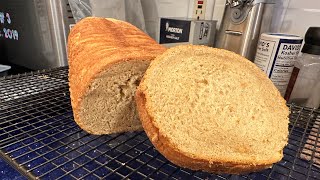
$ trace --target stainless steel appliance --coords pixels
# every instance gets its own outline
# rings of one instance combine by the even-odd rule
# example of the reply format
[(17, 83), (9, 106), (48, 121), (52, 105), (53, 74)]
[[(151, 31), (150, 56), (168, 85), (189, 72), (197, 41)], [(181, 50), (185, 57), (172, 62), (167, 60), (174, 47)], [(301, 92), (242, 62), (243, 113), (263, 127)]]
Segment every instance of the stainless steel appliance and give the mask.
[[(26, 67), (32, 69), (40, 69), (58, 67), (67, 65), (66, 44), (69, 31), (69, 25), (75, 23), (67, 0), (0, 0), (0, 12), (6, 16), (1, 20), (5, 20), (0, 24), (1, 30), (0, 37), (4, 42), (5, 49), (8, 60), (11, 63)], [(15, 33), (13, 37), (5, 35), (4, 29)]]
[(223, 48), (228, 50), (233, 51), (253, 61), (255, 54), (258, 40), (261, 33), (270, 31), (270, 27), (275, 0), (227, 0), (226, 9), (225, 7), (224, 15), (219, 31), (217, 35), (216, 47)]

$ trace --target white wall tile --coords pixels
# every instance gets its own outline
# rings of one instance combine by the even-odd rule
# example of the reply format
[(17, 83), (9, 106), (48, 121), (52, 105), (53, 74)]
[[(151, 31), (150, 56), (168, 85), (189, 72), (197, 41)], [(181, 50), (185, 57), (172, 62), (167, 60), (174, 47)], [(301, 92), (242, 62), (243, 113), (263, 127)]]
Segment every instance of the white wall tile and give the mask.
[(207, 0), (207, 6), (205, 14), (205, 19), (208, 20), (212, 20), (214, 9), (216, 0)]
[(313, 26), (320, 26), (320, 20), (319, 22), (320, 12), (320, 0), (283, 0), (285, 1), (278, 0), (275, 10), (273, 19), (272, 28), (273, 32), (279, 32), (283, 33), (296, 34), (303, 37), (308, 27)]
[(216, 0), (215, 3), (215, 4), (219, 6), (220, 5), (225, 5), (226, 4), (226, 0)]
[(185, 0), (187, 4), (187, 1), (188, 1), (189, 4), (188, 9), (188, 16), (186, 17), (191, 18), (192, 18), (193, 14), (193, 12), (194, 0), (189, 0)]
[(287, 8), (289, 4), (290, 0), (277, 0), (275, 6), (274, 4), (275, 9), (274, 7), (273, 17), (271, 25), (271, 32), (280, 32), (281, 26), (287, 10)]
[(277, 7), (281, 6), (279, 7), (288, 7), (288, 5), (291, 0), (275, 0), (276, 4), (275, 6)]
[(289, 7), (287, 8), (300, 8), (315, 9), (320, 9), (320, 1), (318, 0), (290, 0)]
[(320, 27), (320, 23), (319, 19), (320, 15), (320, 11), (318, 12), (306, 11), (303, 9), (288, 9), (285, 16), (281, 26), (280, 31), (283, 33), (287, 33), (296, 34), (301, 36), (305, 36), (304, 35), (308, 28), (312, 26), (316, 26)]
[(213, 14), (212, 20), (216, 20), (218, 21), (217, 24), (217, 29), (219, 29), (221, 23), (222, 17), (223, 19), (223, 15), (225, 8), (225, 4), (221, 5), (221, 4), (219, 5), (215, 5), (214, 9)]
[(159, 16), (162, 17), (188, 17), (189, 3), (189, 1), (187, 0), (158, 0), (158, 8)]

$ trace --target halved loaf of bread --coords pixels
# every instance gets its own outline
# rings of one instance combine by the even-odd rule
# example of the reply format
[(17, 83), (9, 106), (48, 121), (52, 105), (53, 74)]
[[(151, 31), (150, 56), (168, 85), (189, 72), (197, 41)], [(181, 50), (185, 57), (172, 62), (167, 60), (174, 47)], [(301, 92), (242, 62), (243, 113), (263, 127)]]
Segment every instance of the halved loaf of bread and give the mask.
[(137, 28), (130, 24), (125, 22), (113, 19), (90, 17), (82, 20), (73, 27), (69, 35), (68, 44), (69, 74), (71, 100), (75, 121), (81, 128), (92, 134), (107, 134), (142, 129), (136, 110), (134, 99), (135, 90), (141, 79), (151, 60), (165, 51), (165, 48), (157, 43), (151, 38)]
[(264, 73), (252, 63), (243, 57), (229, 51), (201, 46), (188, 45), (171, 48), (154, 60), (146, 72), (136, 92), (136, 100), (141, 122), (147, 135), (158, 151), (174, 164), (195, 170), (202, 170), (217, 173), (228, 173), (237, 174), (258, 171), (272, 166), (272, 164), (281, 160), (283, 156), (283, 148), (287, 144), (288, 132), (288, 118), (289, 112), (285, 102), (276, 88)]

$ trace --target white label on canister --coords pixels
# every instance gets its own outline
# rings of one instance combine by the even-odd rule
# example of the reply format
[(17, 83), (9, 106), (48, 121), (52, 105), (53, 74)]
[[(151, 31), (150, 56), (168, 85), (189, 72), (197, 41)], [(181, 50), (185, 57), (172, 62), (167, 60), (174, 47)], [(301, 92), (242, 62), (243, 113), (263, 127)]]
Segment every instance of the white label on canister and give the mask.
[(266, 73), (269, 74), (270, 67), (272, 66), (270, 59), (271, 59), (273, 54), (276, 49), (275, 47), (277, 42), (264, 39), (260, 39), (260, 40), (258, 43), (257, 51), (255, 59), (255, 64)]
[(282, 96), (284, 96), (291, 74), (293, 70), (295, 58), (296, 58), (301, 48), (302, 38), (295, 36), (290, 35), (288, 36), (281, 34), (282, 35), (276, 34), (277, 35), (269, 34), (262, 34), (259, 41), (256, 54), (254, 63), (267, 74), (277, 88), (280, 92)]

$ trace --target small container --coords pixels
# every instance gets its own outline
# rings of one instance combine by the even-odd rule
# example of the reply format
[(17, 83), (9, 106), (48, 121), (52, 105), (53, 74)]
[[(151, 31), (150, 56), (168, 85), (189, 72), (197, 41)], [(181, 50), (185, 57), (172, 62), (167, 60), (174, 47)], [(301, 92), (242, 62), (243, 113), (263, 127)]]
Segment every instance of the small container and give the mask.
[(261, 70), (265, 72), (270, 79), (280, 92), (282, 96), (284, 96), (294, 67), (294, 63), (300, 51), (302, 42), (303, 42), (303, 38), (299, 36), (295, 35), (275, 33), (263, 33), (260, 37), (254, 62)]
[(10, 71), (11, 67), (12, 66), (5, 65), (1, 65), (0, 63), (0, 77), (8, 75), (7, 74), (9, 69)]
[(314, 108), (319, 108), (320, 102), (320, 27), (310, 27), (306, 33), (305, 38), (305, 43), (302, 49), (302, 55), (298, 57), (297, 61), (295, 62), (295, 66), (291, 76), (287, 90), (285, 95), (285, 99), (290, 103), (294, 103), (298, 105)]

